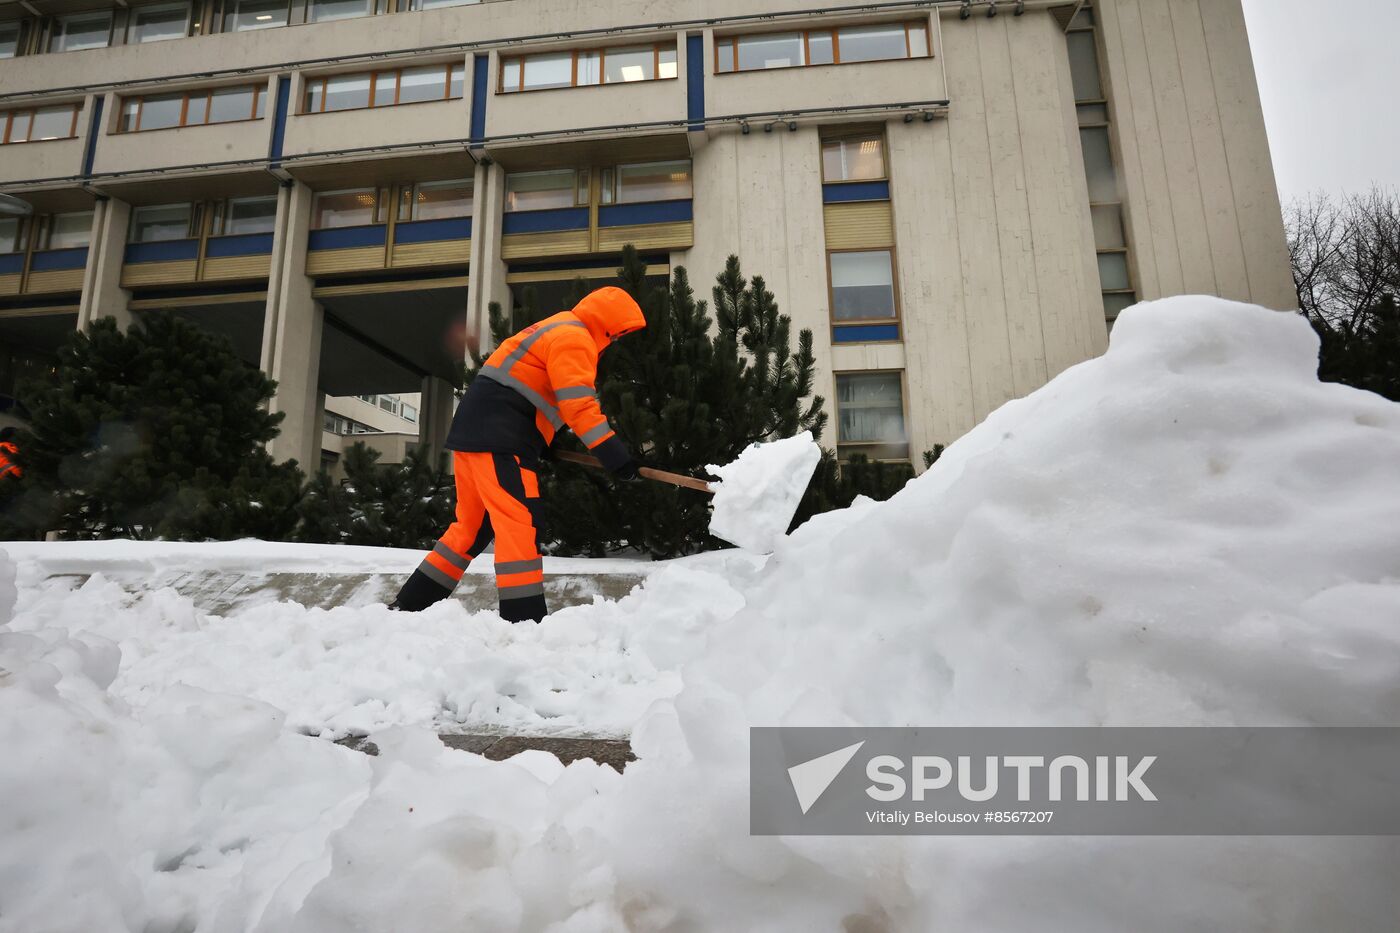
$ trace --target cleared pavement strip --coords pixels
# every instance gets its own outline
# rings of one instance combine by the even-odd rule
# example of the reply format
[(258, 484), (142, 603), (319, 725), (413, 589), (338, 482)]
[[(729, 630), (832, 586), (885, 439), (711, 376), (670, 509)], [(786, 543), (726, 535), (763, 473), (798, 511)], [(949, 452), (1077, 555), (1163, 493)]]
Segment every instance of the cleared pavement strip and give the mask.
[[(448, 747), (481, 755), (492, 760), (505, 760), (527, 750), (541, 750), (553, 755), (566, 765), (576, 760), (587, 759), (610, 766), (619, 772), (623, 771), (628, 763), (635, 760), (629, 740), (589, 737), (541, 736), (510, 736), (483, 734), (440, 734), (439, 739)], [(337, 740), (337, 744), (371, 755), (378, 755), (378, 749), (373, 743), (362, 737), (347, 737)]]

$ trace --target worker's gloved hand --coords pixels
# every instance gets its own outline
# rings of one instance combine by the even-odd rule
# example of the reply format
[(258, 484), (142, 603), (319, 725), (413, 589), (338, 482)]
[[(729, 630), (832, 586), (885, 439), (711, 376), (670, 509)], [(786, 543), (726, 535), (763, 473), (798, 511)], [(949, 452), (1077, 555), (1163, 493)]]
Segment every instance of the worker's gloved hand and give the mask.
[(634, 461), (629, 459), (611, 470), (613, 477), (619, 481), (629, 483), (639, 482), (641, 478), (638, 464)]
[(589, 450), (597, 458), (614, 479), (620, 482), (635, 482), (639, 480), (639, 467), (626, 446), (618, 436), (615, 434)]

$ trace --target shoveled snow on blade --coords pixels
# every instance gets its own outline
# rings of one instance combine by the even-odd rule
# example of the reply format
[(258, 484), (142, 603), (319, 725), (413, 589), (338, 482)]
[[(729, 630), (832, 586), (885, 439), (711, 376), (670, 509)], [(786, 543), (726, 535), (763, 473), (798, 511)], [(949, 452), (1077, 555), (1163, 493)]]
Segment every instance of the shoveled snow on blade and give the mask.
[(729, 465), (707, 467), (708, 472), (719, 478), (714, 498), (710, 530), (716, 536), (756, 553), (771, 553), (788, 528), (820, 458), (820, 450), (809, 431), (793, 437), (751, 446)]

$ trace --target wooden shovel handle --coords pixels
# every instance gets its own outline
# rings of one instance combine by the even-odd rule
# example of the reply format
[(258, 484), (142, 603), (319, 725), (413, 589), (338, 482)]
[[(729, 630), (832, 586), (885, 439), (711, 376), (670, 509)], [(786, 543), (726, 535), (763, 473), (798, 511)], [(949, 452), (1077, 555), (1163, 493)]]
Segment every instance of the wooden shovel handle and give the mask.
[[(648, 467), (640, 467), (638, 472), (642, 477), (710, 494), (715, 492), (707, 481), (686, 475), (659, 470)], [(596, 457), (565, 450), (557, 450), (550, 453), (556, 459), (605, 470), (602, 464)]]

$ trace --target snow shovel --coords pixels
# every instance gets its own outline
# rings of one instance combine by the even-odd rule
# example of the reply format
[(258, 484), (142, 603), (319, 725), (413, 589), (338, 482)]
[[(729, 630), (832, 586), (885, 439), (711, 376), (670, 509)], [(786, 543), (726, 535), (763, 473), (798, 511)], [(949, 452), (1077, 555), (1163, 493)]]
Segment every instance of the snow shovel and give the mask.
[[(639, 467), (638, 472), (640, 476), (652, 480), (691, 489), (713, 495), (714, 490), (709, 483), (699, 478), (646, 467)], [(604, 469), (603, 465), (596, 457), (565, 450), (551, 451), (551, 456), (557, 459), (599, 469)]]
[[(808, 431), (797, 436), (750, 446), (733, 463), (706, 468), (719, 480), (711, 483), (695, 477), (644, 467), (639, 468), (639, 474), (645, 478), (707, 493), (713, 497), (713, 509), (710, 519), (710, 533), (744, 549), (761, 554), (773, 553), (789, 527), (820, 458), (820, 450)], [(602, 469), (602, 463), (592, 456), (565, 451), (555, 451), (554, 456), (561, 460)]]

